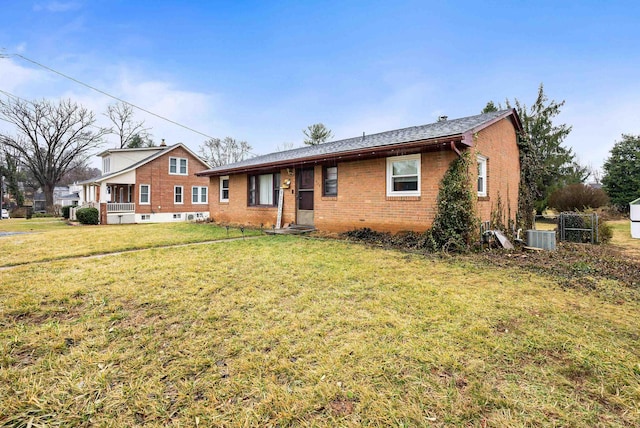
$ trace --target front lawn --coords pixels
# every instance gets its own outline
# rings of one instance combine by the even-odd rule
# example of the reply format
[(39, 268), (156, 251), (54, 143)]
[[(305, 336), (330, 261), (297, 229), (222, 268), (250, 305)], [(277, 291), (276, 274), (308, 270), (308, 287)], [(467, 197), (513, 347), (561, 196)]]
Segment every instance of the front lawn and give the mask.
[(640, 302), (635, 300), (612, 302), (582, 291), (561, 287), (556, 280), (514, 267), (496, 267), (455, 258), (439, 259), (347, 243), (273, 235), (260, 239), (151, 250), (87, 260), (63, 260), (0, 270), (0, 426), (52, 425), (73, 426), (422, 426), (637, 426), (640, 422), (640, 335)]
[[(228, 229), (209, 223), (191, 223), (183, 222), (127, 225), (89, 226), (71, 226), (62, 220), (42, 219), (35, 220), (14, 219), (0, 223), (0, 231), (13, 232), (28, 232), (16, 235), (0, 237), (0, 267), (39, 261), (43, 261), (129, 250), (241, 237), (241, 230), (234, 228)], [(254, 236), (260, 234), (258, 230), (245, 229), (244, 236)]]

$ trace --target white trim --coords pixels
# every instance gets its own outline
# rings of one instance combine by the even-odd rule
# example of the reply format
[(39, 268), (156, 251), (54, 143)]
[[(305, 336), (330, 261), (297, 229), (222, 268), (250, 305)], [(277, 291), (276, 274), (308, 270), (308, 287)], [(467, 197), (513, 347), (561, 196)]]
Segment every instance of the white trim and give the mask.
[[(151, 185), (142, 183), (138, 185), (139, 200), (139, 204), (142, 205), (150, 205), (151, 203)], [(147, 197), (147, 202), (142, 202), (142, 186), (147, 186), (148, 190)]]
[[(173, 212), (144, 214), (135, 214), (135, 223), (164, 223), (204, 220), (210, 217), (210, 213), (207, 211), (199, 211), (177, 212)], [(176, 214), (180, 214), (181, 218), (172, 218)], [(142, 215), (149, 216), (149, 218), (144, 220), (142, 219)]]
[[(476, 187), (477, 187), (477, 197), (487, 197), (487, 181), (488, 176), (487, 171), (487, 162), (488, 158), (479, 154), (477, 157), (478, 175)], [(480, 183), (482, 180), (482, 189), (480, 189)]]
[[(183, 176), (188, 175), (188, 158), (174, 157), (169, 157), (169, 175), (181, 175)], [(174, 172), (171, 171), (172, 167), (172, 160), (175, 160), (176, 166), (176, 171)], [(181, 172), (181, 164), (184, 160), (185, 172)]]
[(110, 158), (111, 157), (107, 156), (102, 159), (102, 173), (105, 174), (110, 173)]
[[(191, 196), (191, 200), (192, 204), (207, 204), (208, 202), (208, 187), (206, 186), (192, 186)], [(197, 189), (197, 192), (194, 199), (194, 189)], [(202, 191), (204, 188), (204, 199)]]
[[(180, 205), (184, 204), (184, 186), (180, 186), (176, 185), (175, 187), (174, 185), (174, 200), (173, 198), (174, 204), (176, 204)], [(179, 187), (181, 190), (180, 194), (181, 198), (180, 197), (181, 201), (179, 202), (176, 201), (177, 197), (177, 193), (176, 191)]]
[[(226, 176), (221, 176), (219, 182), (219, 190), (220, 188), (219, 201), (222, 202), (229, 202), (229, 177), (228, 175)], [(227, 194), (227, 198), (223, 198), (223, 189), (224, 191), (223, 184), (223, 180), (227, 180), (227, 188), (226, 186)]]
[[(391, 197), (396, 196), (421, 196), (421, 154), (415, 154), (413, 155), (390, 157), (386, 159), (386, 172), (387, 190), (386, 195)], [(417, 174), (406, 175), (404, 176), (400, 175), (394, 176), (399, 178), (404, 177), (411, 177), (415, 175), (417, 178), (417, 190), (394, 191), (393, 180), (393, 163), (401, 161), (417, 161)]]

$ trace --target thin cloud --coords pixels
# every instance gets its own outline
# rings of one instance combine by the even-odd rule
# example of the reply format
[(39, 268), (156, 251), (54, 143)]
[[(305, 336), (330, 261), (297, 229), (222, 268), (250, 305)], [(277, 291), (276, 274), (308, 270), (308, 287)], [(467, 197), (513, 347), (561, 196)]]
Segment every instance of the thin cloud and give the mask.
[(51, 2), (43, 3), (39, 3), (34, 5), (33, 10), (37, 12), (45, 12), (58, 13), (70, 11), (80, 9), (82, 5), (78, 2), (65, 2), (53, 1)]

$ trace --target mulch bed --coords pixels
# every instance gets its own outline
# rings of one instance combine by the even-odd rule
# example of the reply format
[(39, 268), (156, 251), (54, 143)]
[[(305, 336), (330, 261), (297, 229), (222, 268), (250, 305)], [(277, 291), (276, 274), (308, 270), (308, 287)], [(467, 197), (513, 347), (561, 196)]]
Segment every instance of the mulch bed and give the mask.
[(583, 284), (591, 282), (595, 279), (610, 279), (617, 280), (621, 285), (637, 290), (640, 294), (640, 261), (633, 259), (614, 246), (605, 244), (600, 245), (561, 243), (557, 243), (557, 251), (530, 251), (523, 249), (517, 249), (509, 252), (501, 250), (486, 250), (470, 256), (496, 266), (507, 267), (516, 266), (534, 272), (550, 275), (560, 279), (564, 285), (574, 285), (578, 282)]

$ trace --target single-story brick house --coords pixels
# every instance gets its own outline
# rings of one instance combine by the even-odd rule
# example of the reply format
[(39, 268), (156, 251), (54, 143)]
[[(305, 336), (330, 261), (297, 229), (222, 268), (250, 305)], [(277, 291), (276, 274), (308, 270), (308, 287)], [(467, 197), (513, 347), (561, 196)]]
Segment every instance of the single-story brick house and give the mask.
[(102, 158), (102, 176), (80, 183), (83, 187), (82, 196), (86, 206), (94, 206), (100, 208), (100, 224), (111, 224), (155, 222), (171, 222), (209, 218), (209, 182), (207, 178), (195, 176), (195, 172), (210, 166), (181, 142), (167, 147), (164, 143), (157, 147), (109, 149), (97, 155)]
[(463, 151), (470, 151), (475, 162), (468, 175), (477, 193), (477, 211), (481, 220), (488, 221), (500, 197), (505, 215), (516, 216), (520, 169), (517, 139), (522, 126), (516, 110), (510, 109), (451, 120), (441, 119), (435, 123), (390, 131), (274, 153), (198, 172), (198, 176), (210, 178), (210, 214), (216, 221), (269, 227), (277, 223), (281, 198), (281, 222), (313, 226), (320, 230), (337, 232), (366, 227), (381, 231), (395, 232), (408, 230), (423, 231), (430, 227), (436, 214), (436, 203), (441, 179), (452, 161)]

